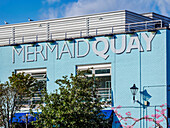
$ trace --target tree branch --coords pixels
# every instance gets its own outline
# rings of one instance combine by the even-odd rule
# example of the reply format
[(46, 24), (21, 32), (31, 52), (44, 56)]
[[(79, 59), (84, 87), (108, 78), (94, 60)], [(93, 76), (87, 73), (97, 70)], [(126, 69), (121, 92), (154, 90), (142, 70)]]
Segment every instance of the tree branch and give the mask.
[[(164, 128), (152, 118), (144, 117), (141, 118), (136, 120), (135, 121), (131, 126), (133, 127), (138, 121), (145, 119), (152, 119), (153, 122), (159, 126), (159, 128)], [(136, 119), (132, 117), (131, 116), (127, 117), (124, 117), (119, 114), (116, 112), (115, 113), (116, 115), (121, 117), (120, 121), (124, 119)]]

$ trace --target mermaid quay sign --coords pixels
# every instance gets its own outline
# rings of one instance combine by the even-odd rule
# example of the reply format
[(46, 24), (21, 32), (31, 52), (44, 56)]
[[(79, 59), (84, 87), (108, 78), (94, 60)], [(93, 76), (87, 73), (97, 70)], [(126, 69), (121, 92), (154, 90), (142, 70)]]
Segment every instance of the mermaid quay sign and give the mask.
[[(88, 40), (86, 39), (82, 39), (80, 40), (76, 40), (76, 42), (72, 43), (72, 47), (69, 46), (71, 45), (67, 42), (66, 41), (63, 43), (60, 42), (52, 45), (47, 44), (49, 43), (44, 44), (46, 45), (40, 44), (34, 46), (30, 45), (24, 45), (19, 48), (17, 48), (13, 47), (12, 52), (13, 55), (12, 58), (13, 63), (15, 63), (15, 60), (16, 56), (20, 56), (22, 53), (23, 58), (23, 62), (32, 62), (37, 61), (37, 55), (39, 54), (42, 58), (44, 61), (48, 60), (48, 51), (52, 52), (51, 53), (55, 52), (56, 58), (57, 60), (61, 59), (63, 54), (69, 54), (70, 58), (76, 58), (74, 57), (81, 58), (86, 56), (89, 54), (91, 47), (90, 49), (90, 44)], [(130, 37), (129, 41), (127, 43), (127, 37), (126, 35), (122, 35), (121, 47), (120, 48), (116, 48), (116, 42), (117, 38), (112, 38), (108, 40), (107, 38), (103, 37), (99, 37), (95, 39), (96, 40), (92, 42), (92, 49), (94, 53), (95, 54), (104, 59), (106, 59), (110, 56), (107, 53), (109, 49), (110, 48), (113, 53), (120, 54), (124, 52), (129, 53), (134, 49), (138, 49), (139, 52), (143, 52), (145, 50), (144, 49), (141, 43), (141, 40), (138, 35), (134, 35)], [(147, 33), (141, 33), (141, 35), (145, 41), (146, 43), (146, 49), (147, 51), (151, 51), (151, 44), (156, 34), (157, 33), (151, 33), (148, 37)], [(86, 48), (85, 52), (80, 54), (81, 47), (80, 46), (80, 41), (82, 44), (82, 42), (86, 44)], [(102, 50), (98, 50), (98, 48), (97, 47), (99, 43), (103, 43), (105, 45), (104, 46)], [(61, 50), (60, 48), (61, 46)], [(76, 54), (75, 52), (76, 50)]]

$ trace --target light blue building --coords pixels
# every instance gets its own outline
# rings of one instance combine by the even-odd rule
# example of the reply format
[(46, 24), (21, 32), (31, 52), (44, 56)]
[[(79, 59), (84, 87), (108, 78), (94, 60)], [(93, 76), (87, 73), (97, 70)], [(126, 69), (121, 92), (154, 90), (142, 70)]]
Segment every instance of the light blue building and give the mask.
[[(120, 11), (75, 17), (64, 18), (58, 19), (6, 25), (0, 26), (0, 74), (0, 81), (5, 82), (12, 72), (23, 72), (28, 73), (40, 80), (46, 80), (48, 92), (53, 92), (56, 88), (55, 80), (71, 73), (76, 74), (76, 69), (83, 70), (93, 67), (90, 72), (103, 81), (100, 84), (102, 85), (98, 92), (98, 93), (106, 103), (108, 107), (107, 110), (114, 110), (113, 122), (113, 128), (125, 127), (130, 128), (148, 128), (161, 127), (166, 128), (169, 120), (170, 120), (170, 109), (168, 115), (168, 110), (170, 106), (170, 29), (170, 18), (154, 13), (139, 14), (124, 10), (126, 11)], [(130, 89), (134, 84), (138, 89), (134, 99)], [(27, 109), (22, 109), (22, 112), (27, 112), (29, 105), (29, 103), (25, 105)], [(30, 103), (40, 100), (39, 97), (35, 97)], [(107, 104), (107, 101), (111, 101), (111, 104)]]

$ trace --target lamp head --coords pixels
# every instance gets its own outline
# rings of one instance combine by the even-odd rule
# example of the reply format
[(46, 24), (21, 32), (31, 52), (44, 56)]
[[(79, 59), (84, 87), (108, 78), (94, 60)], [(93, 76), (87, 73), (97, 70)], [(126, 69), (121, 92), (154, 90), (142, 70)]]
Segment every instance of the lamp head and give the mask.
[(132, 95), (134, 95), (134, 97), (137, 93), (138, 89), (135, 84), (130, 88)]

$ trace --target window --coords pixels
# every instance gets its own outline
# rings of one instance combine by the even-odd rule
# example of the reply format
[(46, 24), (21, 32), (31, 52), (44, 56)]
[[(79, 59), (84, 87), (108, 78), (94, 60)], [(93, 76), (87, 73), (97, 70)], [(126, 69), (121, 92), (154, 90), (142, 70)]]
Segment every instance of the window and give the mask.
[[(41, 100), (41, 98), (43, 95), (41, 94), (41, 90), (44, 89), (46, 89), (46, 81), (47, 77), (45, 76), (47, 76), (46, 72), (46, 68), (38, 68), (40, 69), (36, 68), (38, 69), (26, 69), (16, 70), (16, 73), (20, 73), (24, 72), (26, 74), (30, 74), (30, 75), (38, 80), (38, 85), (39, 83), (38, 89), (37, 87), (34, 93), (34, 97), (33, 97), (30, 99), (29, 100), (25, 100), (22, 104), (23, 104), (23, 108), (20, 109), (23, 110), (28, 110), (30, 105), (35, 105), (35, 108), (38, 108), (39, 104)], [(25, 99), (28, 97), (24, 97)]]
[(111, 64), (109, 63), (105, 64), (101, 64), (87, 65), (77, 65), (77, 69), (81, 71), (81, 70), (85, 70), (90, 69), (90, 73), (89, 71), (87, 75), (86, 73), (86, 76), (91, 77), (93, 73), (95, 76), (98, 80), (97, 82), (99, 83), (96, 83), (100, 85), (100, 87), (98, 89), (97, 96), (98, 94), (101, 98), (101, 102), (103, 102), (107, 103), (110, 108), (111, 104)]

